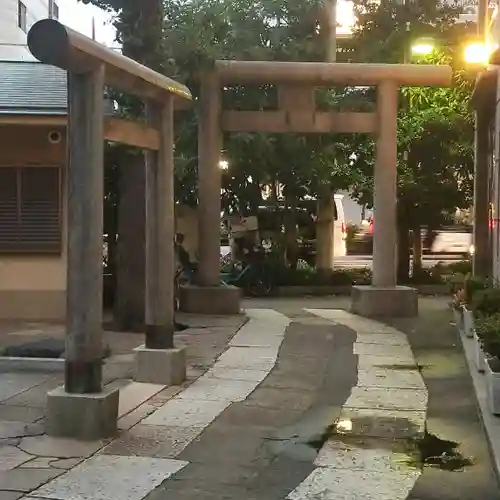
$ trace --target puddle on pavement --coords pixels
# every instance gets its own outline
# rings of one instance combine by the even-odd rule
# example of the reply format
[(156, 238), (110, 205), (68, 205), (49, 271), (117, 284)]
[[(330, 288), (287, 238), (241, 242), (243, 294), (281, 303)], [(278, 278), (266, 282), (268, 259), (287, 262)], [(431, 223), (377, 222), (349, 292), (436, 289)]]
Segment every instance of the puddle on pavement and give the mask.
[[(422, 437), (408, 437), (409, 433), (413, 432), (413, 436), (418, 434), (418, 427), (407, 419), (386, 419), (362, 417), (351, 419), (340, 419), (333, 425), (327, 427), (324, 432), (309, 440), (306, 444), (318, 452), (328, 440), (333, 440), (346, 445), (352, 449), (365, 450), (372, 449), (390, 450), (394, 460), (399, 466), (421, 469), (428, 467), (454, 472), (459, 472), (466, 468), (474, 465), (474, 460), (461, 454), (459, 450), (459, 443), (442, 439), (426, 431)], [(389, 421), (393, 427), (391, 436), (387, 435), (383, 437), (368, 434), (363, 435), (360, 429), (373, 428), (383, 428)], [(406, 437), (398, 434), (397, 428), (406, 433)]]
[(416, 465), (423, 467), (431, 467), (453, 472), (457, 471), (461, 471), (466, 467), (474, 465), (474, 460), (461, 454), (459, 450), (459, 443), (442, 439), (432, 434), (426, 433), (422, 439), (410, 441), (410, 446), (414, 447), (419, 452), (413, 455), (417, 458)]

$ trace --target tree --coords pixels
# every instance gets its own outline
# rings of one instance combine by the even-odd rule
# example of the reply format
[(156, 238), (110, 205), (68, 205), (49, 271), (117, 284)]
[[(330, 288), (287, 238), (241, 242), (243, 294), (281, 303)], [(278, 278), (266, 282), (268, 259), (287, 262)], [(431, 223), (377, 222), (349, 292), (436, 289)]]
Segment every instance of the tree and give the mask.
[[(119, 183), (118, 234), (116, 264), (116, 286), (114, 316), (117, 330), (140, 330), (144, 323), (145, 255), (145, 158), (142, 152), (123, 147), (119, 169)], [(163, 47), (163, 0), (81, 0), (85, 3), (91, 3), (101, 8), (115, 13), (115, 26), (117, 30), (117, 41), (122, 44), (123, 54), (156, 70), (163, 71), (165, 61)], [(137, 99), (120, 94), (116, 95), (122, 114), (144, 115), (144, 104)]]
[[(436, 230), (453, 210), (469, 206), (472, 198), (473, 142), (473, 117), (468, 107), (471, 85), (458, 61), (457, 53), (462, 46), (459, 41), (470, 28), (456, 25), (457, 8), (429, 2), (425, 0), (409, 8), (395, 3), (379, 4), (363, 1), (357, 4), (360, 22), (353, 39), (347, 47), (346, 54), (353, 60), (367, 62), (402, 62), (409, 51), (411, 40), (424, 36), (434, 38), (439, 49), (425, 63), (453, 63), (455, 70), (452, 88), (437, 89), (427, 88), (403, 88), (398, 123), (398, 212), (399, 252), (398, 275), (400, 280), (408, 279), (410, 246), (409, 229), (419, 236), (422, 225)], [(362, 202), (372, 202), (373, 156), (373, 139), (358, 137), (355, 141), (356, 158), (351, 161), (359, 173), (356, 191)], [(414, 259), (415, 272), (421, 265), (420, 238), (415, 238)], [(406, 26), (409, 21), (411, 29), (407, 31)]]

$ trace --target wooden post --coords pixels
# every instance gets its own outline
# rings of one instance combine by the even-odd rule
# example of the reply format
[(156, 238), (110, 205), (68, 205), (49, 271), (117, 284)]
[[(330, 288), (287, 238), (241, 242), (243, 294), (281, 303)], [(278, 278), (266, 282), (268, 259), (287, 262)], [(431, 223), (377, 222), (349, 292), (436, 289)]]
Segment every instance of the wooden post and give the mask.
[(398, 87), (396, 83), (388, 80), (379, 85), (377, 91), (377, 107), (379, 120), (378, 127), (378, 134), (376, 146), (376, 160), (374, 176), (374, 200), (373, 285), (379, 287), (395, 287), (397, 282), (396, 275), (396, 255), (397, 233), (396, 229), (397, 177), (397, 119)]
[(206, 75), (201, 85), (199, 116), (198, 147), (199, 167), (198, 165), (199, 184), (198, 188), (199, 192), (198, 228), (199, 256), (198, 281), (200, 286), (218, 286), (220, 281), (220, 254), (221, 192), (221, 174), (219, 164), (221, 152), (222, 138), (220, 127), (221, 93), (220, 84), (215, 74)]
[(477, 111), (475, 122), (475, 160), (474, 183), (473, 232), (474, 255), (473, 256), (473, 273), (477, 276), (487, 277), (491, 276), (491, 271), (492, 251), (490, 243), (489, 214), (490, 201), (489, 184), (489, 161), (490, 141), (489, 120), (484, 112)]
[(146, 348), (155, 349), (170, 349), (174, 347), (173, 339), (174, 329), (174, 278), (175, 274), (174, 255), (175, 221), (174, 214), (174, 168), (173, 95), (169, 94), (164, 103), (152, 102), (148, 103), (148, 122), (158, 128), (160, 136), (159, 151), (149, 151), (146, 156), (146, 283), (145, 287), (146, 319)]
[(82, 74), (68, 73), (68, 128), (67, 205), (67, 321), (65, 379), (65, 390), (69, 393), (84, 394), (102, 392), (102, 361), (103, 345), (102, 322), (103, 238), (103, 145), (104, 65), (94, 71)]

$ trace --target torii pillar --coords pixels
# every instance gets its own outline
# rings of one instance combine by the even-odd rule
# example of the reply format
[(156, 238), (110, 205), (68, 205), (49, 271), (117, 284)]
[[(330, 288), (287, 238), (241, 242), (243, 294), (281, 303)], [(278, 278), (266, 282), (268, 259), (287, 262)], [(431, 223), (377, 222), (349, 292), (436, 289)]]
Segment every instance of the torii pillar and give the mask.
[(370, 317), (405, 317), (418, 315), (418, 295), (416, 289), (397, 285), (397, 141), (398, 85), (394, 80), (386, 80), (377, 86), (377, 118), (376, 159), (374, 175), (374, 218), (373, 241), (373, 269), (372, 286), (353, 286), (351, 310), (357, 314)]

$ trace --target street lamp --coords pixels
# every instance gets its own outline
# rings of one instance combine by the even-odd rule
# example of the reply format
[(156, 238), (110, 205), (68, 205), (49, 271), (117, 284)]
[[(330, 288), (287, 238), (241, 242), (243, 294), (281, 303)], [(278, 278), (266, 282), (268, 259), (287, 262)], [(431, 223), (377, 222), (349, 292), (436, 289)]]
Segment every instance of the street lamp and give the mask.
[(220, 160), (219, 163), (219, 168), (222, 170), (227, 171), (229, 168), (229, 162), (226, 160)]
[(434, 49), (433, 45), (429, 43), (418, 43), (414, 45), (412, 45), (411, 50), (412, 54), (423, 56), (428, 55), (432, 53)]
[(426, 56), (431, 54), (435, 49), (436, 45), (434, 39), (430, 38), (419, 38), (414, 41), (411, 46), (411, 54), (419, 56)]
[(489, 59), (493, 52), (498, 49), (498, 43), (482, 42), (476, 41), (478, 42), (472, 42), (466, 45), (464, 49), (464, 58), (467, 63), (472, 64), (487, 66), (489, 62)]

